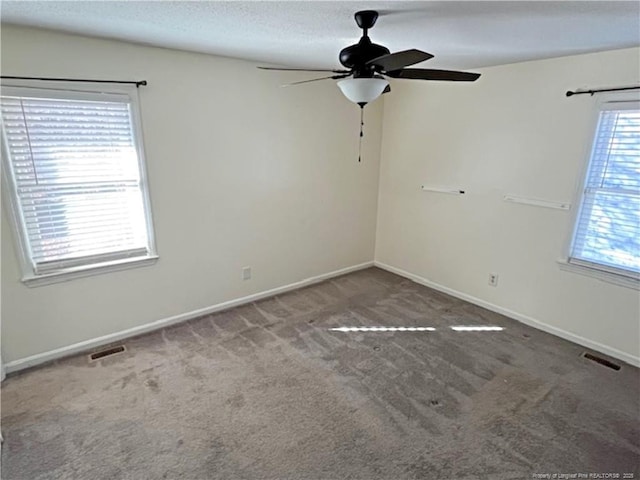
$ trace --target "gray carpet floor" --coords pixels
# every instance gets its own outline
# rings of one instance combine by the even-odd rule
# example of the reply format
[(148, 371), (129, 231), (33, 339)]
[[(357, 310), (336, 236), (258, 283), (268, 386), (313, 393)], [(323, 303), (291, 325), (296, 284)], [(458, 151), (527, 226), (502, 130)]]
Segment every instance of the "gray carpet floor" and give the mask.
[[(624, 364), (618, 372), (581, 357), (584, 348), (373, 267), (283, 295), (195, 320), (123, 342), (127, 352), (91, 363), (83, 354), (8, 377), (2, 387), (2, 479), (14, 479), (480, 479), (528, 479), (547, 474), (582, 474), (627, 473), (639, 478), (640, 449), (639, 422), (640, 370)], [(436, 331), (348, 332), (329, 330), (345, 326), (375, 326), (434, 327)], [(464, 332), (450, 330), (452, 325), (488, 325), (504, 327), (502, 331)]]

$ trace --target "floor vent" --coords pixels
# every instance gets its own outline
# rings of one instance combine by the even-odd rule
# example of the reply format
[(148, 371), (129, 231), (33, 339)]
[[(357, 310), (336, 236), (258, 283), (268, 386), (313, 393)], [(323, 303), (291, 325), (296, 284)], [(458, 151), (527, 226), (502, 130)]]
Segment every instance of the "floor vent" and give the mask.
[(112, 347), (101, 351), (90, 354), (90, 361), (94, 361), (113, 355), (124, 352), (126, 348), (122, 345)]
[(621, 369), (621, 366), (614, 363), (606, 359), (590, 353), (585, 352), (582, 356), (588, 359), (598, 363), (602, 365), (617, 371)]

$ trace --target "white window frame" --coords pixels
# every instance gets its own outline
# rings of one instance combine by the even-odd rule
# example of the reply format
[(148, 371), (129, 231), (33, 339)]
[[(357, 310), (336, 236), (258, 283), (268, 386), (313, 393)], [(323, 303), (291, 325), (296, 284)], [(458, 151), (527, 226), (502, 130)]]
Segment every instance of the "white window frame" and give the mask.
[(640, 278), (632, 274), (628, 275), (604, 265), (576, 260), (570, 260), (570, 255), (583, 206), (583, 196), (588, 178), (594, 144), (597, 133), (600, 113), (606, 110), (611, 110), (613, 105), (620, 104), (622, 109), (627, 108), (631, 109), (640, 107), (640, 94), (636, 92), (616, 93), (602, 94), (593, 105), (591, 126), (583, 155), (584, 160), (582, 166), (574, 197), (574, 203), (577, 207), (573, 211), (562, 257), (558, 262), (560, 269), (566, 271), (591, 277), (603, 281), (625, 287), (640, 290)]
[(149, 250), (145, 256), (98, 262), (91, 264), (62, 268), (47, 273), (36, 273), (30, 258), (29, 245), (15, 180), (4, 129), (2, 129), (2, 168), (4, 172), (2, 180), (3, 197), (5, 204), (9, 206), (6, 210), (13, 231), (14, 243), (22, 273), (21, 281), (31, 287), (51, 284), (94, 275), (155, 264), (159, 257), (157, 253), (144, 150), (144, 143), (138, 91), (135, 86), (119, 85), (78, 84), (74, 83), (31, 81), (4, 81), (0, 89), (2, 95), (24, 96), (30, 92), (46, 91), (48, 98), (55, 98), (75, 100), (89, 99), (94, 100), (98, 94), (107, 101), (111, 95), (126, 95), (130, 101), (131, 122), (137, 151), (140, 176), (140, 186), (143, 202)]

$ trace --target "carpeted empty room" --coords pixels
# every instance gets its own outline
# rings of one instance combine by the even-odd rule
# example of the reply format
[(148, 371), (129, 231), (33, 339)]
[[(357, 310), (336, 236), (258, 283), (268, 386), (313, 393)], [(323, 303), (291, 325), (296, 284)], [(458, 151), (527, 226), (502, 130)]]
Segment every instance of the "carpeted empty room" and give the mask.
[[(640, 452), (636, 420), (640, 377), (637, 369), (627, 366), (616, 371), (581, 357), (581, 347), (386, 272), (373, 268), (125, 341), (126, 352), (92, 362), (83, 354), (8, 379), (3, 387), (3, 428), (5, 432), (3, 478), (199, 478), (385, 479), (416, 478), (494, 479), (531, 478), (535, 472), (624, 472), (637, 475)], [(433, 327), (425, 331), (340, 331), (341, 327)], [(505, 330), (455, 331), (450, 326), (491, 325)]]
[(3, 480), (393, 480), (640, 479), (640, 27), (639, 1), (274, 1), (2, 0), (0, 7), (0, 197), (0, 475)]

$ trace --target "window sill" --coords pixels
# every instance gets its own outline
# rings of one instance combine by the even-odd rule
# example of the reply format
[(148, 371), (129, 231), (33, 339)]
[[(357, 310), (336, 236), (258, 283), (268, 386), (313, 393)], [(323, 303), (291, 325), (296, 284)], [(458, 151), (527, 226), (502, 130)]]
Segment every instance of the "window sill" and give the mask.
[(50, 273), (38, 275), (31, 274), (23, 277), (21, 281), (29, 287), (35, 287), (47, 285), (100, 274), (152, 265), (156, 263), (159, 257), (156, 255), (126, 259), (85, 266), (70, 268)]
[(640, 290), (640, 280), (633, 278), (581, 265), (570, 263), (566, 260), (557, 260), (560, 270), (592, 277), (605, 282), (633, 289)]

